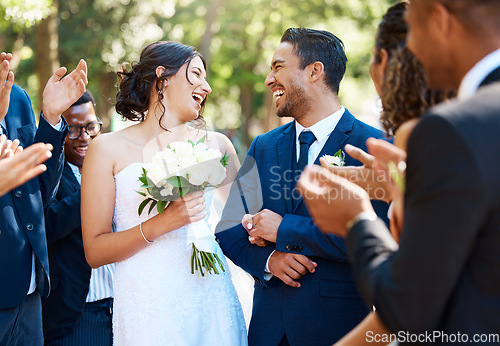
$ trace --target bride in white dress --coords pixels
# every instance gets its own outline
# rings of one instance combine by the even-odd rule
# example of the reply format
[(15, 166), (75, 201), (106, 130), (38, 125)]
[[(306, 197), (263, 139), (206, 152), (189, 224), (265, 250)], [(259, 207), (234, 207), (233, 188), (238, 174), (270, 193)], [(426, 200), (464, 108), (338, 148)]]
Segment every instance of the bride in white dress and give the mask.
[[(218, 255), (227, 270), (219, 275), (204, 275), (191, 274), (190, 261), (191, 248), (186, 239), (186, 225), (200, 220), (207, 221), (213, 197), (225, 202), (230, 183), (235, 177), (239, 164), (233, 147), (227, 137), (218, 133), (195, 129), (187, 122), (200, 121), (199, 114), (211, 89), (206, 80), (205, 62), (193, 48), (174, 42), (157, 42), (144, 47), (139, 62), (128, 71), (124, 68), (119, 74), (121, 80), (115, 109), (124, 117), (139, 123), (119, 131), (102, 135), (94, 140), (89, 147), (83, 167), (82, 186), (82, 229), (87, 261), (93, 268), (117, 261), (114, 288), (113, 332), (115, 345), (247, 345), (246, 327), (240, 303), (231, 280), (230, 271), (219, 246), (215, 243)], [(158, 151), (175, 141), (197, 140), (206, 135), (205, 144), (228, 154), (230, 158), (225, 181), (214, 191), (190, 193), (182, 199), (170, 203), (161, 215), (155, 211), (148, 215), (147, 207), (139, 217), (137, 209), (144, 198), (137, 193), (141, 185), (139, 181), (143, 163), (148, 161)]]

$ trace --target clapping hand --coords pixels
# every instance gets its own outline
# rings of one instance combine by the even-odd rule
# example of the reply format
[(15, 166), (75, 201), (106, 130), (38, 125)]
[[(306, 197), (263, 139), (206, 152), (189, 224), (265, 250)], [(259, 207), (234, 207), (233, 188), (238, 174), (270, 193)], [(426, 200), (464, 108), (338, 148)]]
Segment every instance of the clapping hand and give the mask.
[(334, 234), (340, 236), (346, 236), (348, 232), (347, 226), (348, 222), (354, 219), (360, 212), (367, 211), (373, 211), (368, 194), (364, 189), (346, 179), (336, 175), (321, 167), (316, 166), (312, 166), (305, 169), (297, 183), (297, 187), (303, 198), (306, 204), (315, 224), (324, 232)]
[(0, 196), (32, 179), (45, 171), (46, 167), (43, 163), (51, 156), (52, 144), (37, 143), (30, 146), (24, 150), (18, 145), (19, 141), (16, 140), (12, 142), (3, 135), (0, 138)]
[(367, 191), (371, 199), (383, 200), (384, 201), (389, 202), (395, 197), (390, 194), (390, 189), (388, 185), (390, 178), (383, 172), (375, 172), (374, 168), (375, 158), (374, 156), (367, 153), (361, 149), (348, 144), (344, 148), (347, 154), (353, 158), (363, 163), (363, 166), (336, 166), (329, 164), (325, 158), (320, 158), (321, 165), (326, 168), (331, 172), (352, 182), (358, 185)]
[(60, 67), (52, 76), (46, 84), (43, 94), (43, 104), (42, 108), (44, 117), (50, 124), (55, 125), (59, 122), (61, 114), (82, 96), (86, 89), (87, 82), (87, 64), (82, 58), (78, 65), (73, 71), (63, 78), (67, 70), (65, 67)]
[(3, 52), (0, 55), (0, 121), (6, 116), (9, 106), (11, 89), (14, 81), (14, 75), (12, 71), (9, 71), (10, 62), (12, 58), (12, 54)]

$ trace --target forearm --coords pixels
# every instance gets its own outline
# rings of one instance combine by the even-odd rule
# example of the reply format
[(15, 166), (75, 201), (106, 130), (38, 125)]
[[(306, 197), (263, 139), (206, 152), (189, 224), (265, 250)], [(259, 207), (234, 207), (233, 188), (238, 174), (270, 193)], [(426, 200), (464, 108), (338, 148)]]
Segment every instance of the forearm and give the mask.
[(347, 255), (344, 240), (338, 236), (328, 235), (320, 231), (314, 224), (311, 217), (288, 214), (286, 214), (283, 219), (279, 227), (276, 240), (276, 250), (283, 252), (291, 252), (296, 253), (310, 257), (319, 257), (327, 260), (347, 262)]
[(52, 155), (45, 163), (47, 171), (41, 174), (39, 177), (40, 188), (44, 205), (44, 207), (48, 206), (55, 196), (62, 173), (64, 165), (64, 154), (63, 145), (65, 136), (67, 132), (67, 125), (64, 119), (63, 122), (62, 131), (58, 131), (55, 129), (41, 116), (39, 126), (35, 136), (35, 143), (41, 142), (50, 144), (53, 146)]
[(248, 234), (241, 225), (238, 225), (225, 231), (218, 232), (216, 235), (219, 241), (219, 243), (225, 255), (231, 259), (235, 264), (242, 268), (250, 274), (264, 282), (264, 273), (267, 260), (269, 256), (274, 250), (274, 245), (270, 244), (265, 247), (260, 247), (256, 245), (252, 245), (248, 240)]
[(80, 197), (81, 199), (80, 189), (72, 194), (60, 200), (54, 200), (45, 210), (45, 219), (47, 239), (48, 243), (51, 243), (65, 237), (81, 225), (80, 208)]

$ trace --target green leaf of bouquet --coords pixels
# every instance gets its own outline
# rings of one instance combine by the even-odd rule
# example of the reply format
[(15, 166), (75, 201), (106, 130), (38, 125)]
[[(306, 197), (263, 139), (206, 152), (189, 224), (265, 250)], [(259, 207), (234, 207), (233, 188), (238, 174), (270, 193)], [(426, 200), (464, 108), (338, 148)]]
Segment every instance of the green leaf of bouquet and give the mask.
[(166, 208), (167, 203), (168, 202), (164, 201), (159, 200), (158, 202), (157, 200), (157, 209), (158, 213), (162, 214), (165, 208)]
[(183, 197), (190, 192), (191, 188), (190, 186), (185, 186), (187, 187), (183, 187), (179, 189), (180, 195), (182, 197)]
[(155, 200), (154, 199), (150, 206), (148, 211), (148, 215), (150, 214), (153, 209), (157, 204), (157, 201)]
[(141, 215), (143, 211), (143, 210), (150, 201), (153, 201), (151, 200), (153, 199), (149, 198), (147, 199), (146, 199), (142, 202), (141, 203), (138, 208), (138, 214)]
[(183, 187), (189, 184), (187, 180), (183, 177), (179, 176), (174, 176), (167, 179), (167, 182), (173, 186), (178, 188)]
[(148, 196), (143, 192), (139, 191), (138, 191), (136, 191), (137, 193), (144, 197)]
[(139, 181), (145, 185), (148, 185), (148, 181), (147, 177), (141, 176), (140, 178), (139, 176)]
[(199, 140), (198, 141), (196, 144), (203, 143), (205, 142), (205, 138), (206, 136), (205, 135)]
[(226, 151), (223, 156), (220, 160), (221, 163), (224, 167), (227, 166), (229, 160), (229, 156)]
[(338, 157), (342, 157), (342, 152), (340, 148), (333, 156)]
[(192, 145), (194, 148), (195, 144), (193, 141), (189, 140), (188, 139), (188, 143)]

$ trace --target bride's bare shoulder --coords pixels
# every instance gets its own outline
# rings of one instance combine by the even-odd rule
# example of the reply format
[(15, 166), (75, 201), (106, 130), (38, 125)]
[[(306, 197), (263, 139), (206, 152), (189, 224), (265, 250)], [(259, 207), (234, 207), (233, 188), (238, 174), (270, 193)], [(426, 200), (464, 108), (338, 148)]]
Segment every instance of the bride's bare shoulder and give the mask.
[(232, 143), (228, 137), (222, 133), (213, 131), (206, 131), (206, 143), (208, 146), (227, 151), (227, 152), (232, 153), (235, 151), (234, 147)]

